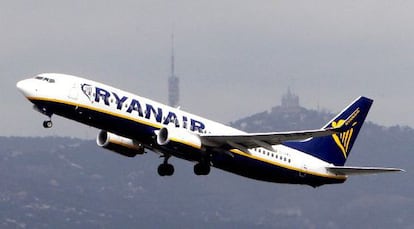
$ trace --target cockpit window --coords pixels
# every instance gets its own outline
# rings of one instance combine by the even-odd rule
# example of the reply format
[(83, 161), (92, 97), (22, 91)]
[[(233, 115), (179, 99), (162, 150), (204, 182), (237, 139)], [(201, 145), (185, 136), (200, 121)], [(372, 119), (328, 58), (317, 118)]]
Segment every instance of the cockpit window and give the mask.
[(36, 76), (35, 79), (45, 81), (49, 83), (55, 83), (55, 79), (50, 78), (46, 77)]

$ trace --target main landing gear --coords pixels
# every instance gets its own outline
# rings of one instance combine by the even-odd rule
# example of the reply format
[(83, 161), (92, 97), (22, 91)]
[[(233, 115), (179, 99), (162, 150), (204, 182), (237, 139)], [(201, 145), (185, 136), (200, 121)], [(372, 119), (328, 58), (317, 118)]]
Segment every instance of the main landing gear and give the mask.
[(164, 155), (164, 161), (163, 163), (159, 165), (158, 170), (158, 174), (161, 176), (169, 176), (173, 175), (174, 171), (174, 167), (173, 165), (168, 163), (168, 158), (169, 160), (170, 156)]
[(197, 175), (208, 175), (210, 172), (210, 165), (208, 163), (204, 162), (200, 162), (194, 165), (194, 173)]
[[(168, 163), (168, 159), (172, 156), (166, 155), (164, 155), (164, 162), (158, 166), (158, 174), (161, 176), (172, 176), (174, 173), (174, 167), (173, 165)], [(204, 161), (198, 162), (198, 163), (194, 165), (194, 173), (197, 175), (207, 175), (209, 174), (211, 169), (210, 166), (209, 162), (202, 160)]]
[(210, 166), (211, 166), (210, 163), (211, 155), (207, 154), (207, 152), (203, 152), (202, 156), (200, 160), (197, 164), (195, 164), (193, 169), (195, 174), (200, 176), (201, 175), (207, 175), (209, 174), (211, 169)]

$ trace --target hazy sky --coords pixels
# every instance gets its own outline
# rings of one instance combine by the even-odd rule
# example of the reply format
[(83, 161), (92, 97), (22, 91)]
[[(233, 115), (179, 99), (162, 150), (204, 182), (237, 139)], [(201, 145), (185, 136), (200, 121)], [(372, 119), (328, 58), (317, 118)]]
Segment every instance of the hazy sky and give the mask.
[(183, 109), (224, 123), (279, 105), (281, 96), (289, 86), (299, 95), (303, 106), (310, 108), (320, 107), (336, 113), (358, 96), (363, 95), (373, 98), (375, 102), (368, 119), (384, 126), (399, 124), (414, 126), (412, 94), (414, 66), (414, 2), (402, 0), (353, 0), (253, 1), (233, 0), (211, 1), (178, 0), (116, 1), (88, 0), (54, 1), (50, 0), (30, 1), (2, 1), (0, 9), (0, 57), (2, 118), (0, 124), (2, 135), (65, 135), (91, 138), (97, 131), (56, 117), (53, 130), (43, 130), (42, 125), (44, 117), (31, 109), (31, 105), (15, 88), (16, 81), (44, 72), (57, 72), (78, 75), (109, 84), (163, 102), (167, 102), (167, 79), (170, 69), (171, 31), (175, 33), (176, 72), (181, 82), (181, 103)]

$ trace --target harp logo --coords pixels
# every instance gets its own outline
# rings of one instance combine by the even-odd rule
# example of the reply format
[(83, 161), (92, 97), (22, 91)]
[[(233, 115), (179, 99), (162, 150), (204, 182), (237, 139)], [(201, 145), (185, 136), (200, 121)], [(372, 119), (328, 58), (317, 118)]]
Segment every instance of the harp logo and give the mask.
[(337, 121), (338, 122), (334, 121), (332, 123), (332, 127), (339, 127), (343, 125), (348, 126), (352, 125), (349, 129), (349, 126), (346, 131), (338, 134), (333, 134), (332, 136), (335, 142), (340, 149), (344, 156), (344, 158), (347, 158), (348, 153), (350, 149), (352, 138), (354, 131), (354, 127), (357, 123), (358, 122), (354, 121), (356, 117), (360, 112), (359, 108), (353, 112), (346, 121), (342, 119)]
[(91, 85), (87, 84), (81, 84), (81, 89), (83, 92), (88, 98), (91, 102), (93, 101), (92, 98), (93, 92), (92, 94), (93, 88)]

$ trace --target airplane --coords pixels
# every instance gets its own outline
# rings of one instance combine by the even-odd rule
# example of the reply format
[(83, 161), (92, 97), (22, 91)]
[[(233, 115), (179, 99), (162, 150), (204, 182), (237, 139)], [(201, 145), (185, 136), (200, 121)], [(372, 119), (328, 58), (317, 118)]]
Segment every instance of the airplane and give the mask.
[(344, 183), (350, 175), (381, 173), (403, 171), (397, 168), (367, 167), (356, 167), (344, 166), (348, 156), (372, 104), (373, 100), (361, 96), (320, 129), (310, 130), (263, 133), (247, 133), (223, 124), (154, 101), (95, 81), (71, 75), (55, 73), (41, 73), (32, 78), (19, 81), (16, 85), (22, 94), (33, 104), (35, 109), (48, 117), (43, 123), (44, 128), (52, 128), (52, 115), (58, 115), (100, 129), (96, 141), (99, 146), (127, 157), (134, 157), (150, 151), (159, 154), (163, 161), (158, 168), (158, 175), (163, 176), (171, 176), (174, 172), (174, 166), (167, 161), (172, 157), (180, 158), (194, 163), (194, 174), (199, 175), (208, 175), (212, 167), (245, 177), (267, 182), (308, 185), (315, 187), (327, 184)]

